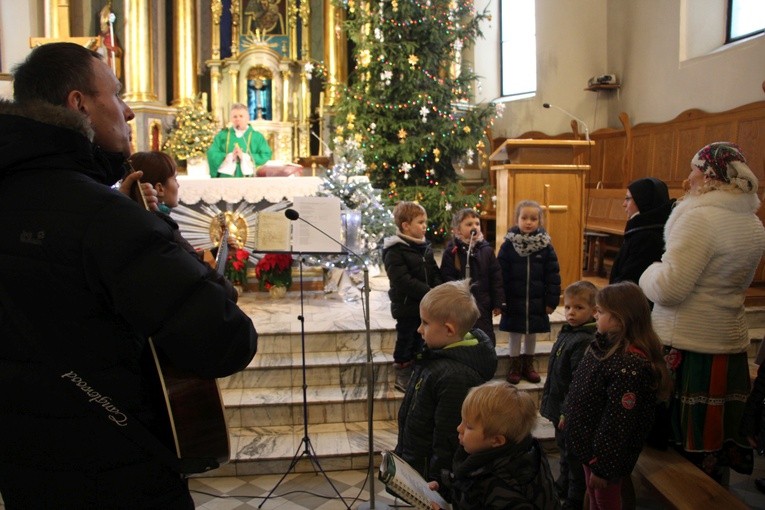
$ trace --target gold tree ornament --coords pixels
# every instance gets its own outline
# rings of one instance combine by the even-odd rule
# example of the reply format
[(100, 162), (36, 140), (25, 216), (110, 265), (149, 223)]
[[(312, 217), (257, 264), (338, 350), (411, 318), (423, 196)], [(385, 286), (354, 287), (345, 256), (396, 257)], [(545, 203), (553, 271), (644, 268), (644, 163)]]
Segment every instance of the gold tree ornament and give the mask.
[(397, 135), (400, 141), (400, 143), (404, 143), (406, 139), (408, 134), (406, 130), (402, 128), (398, 131), (398, 133)]

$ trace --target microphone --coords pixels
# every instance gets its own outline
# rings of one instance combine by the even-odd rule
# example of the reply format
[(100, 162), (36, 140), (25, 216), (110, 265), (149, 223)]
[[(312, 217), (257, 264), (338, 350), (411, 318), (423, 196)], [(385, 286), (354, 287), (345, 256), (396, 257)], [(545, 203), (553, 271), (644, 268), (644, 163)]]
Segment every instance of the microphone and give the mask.
[(543, 107), (548, 109), (552, 107), (562, 112), (579, 123), (584, 127), (585, 137), (586, 137), (586, 141), (590, 142), (589, 134), (589, 130), (587, 124), (582, 120), (572, 114), (566, 110), (555, 105), (548, 103), (543, 103)]
[(285, 215), (289, 220), (294, 221), (298, 220), (300, 217), (298, 211), (297, 211), (293, 209), (286, 209), (285, 211)]
[(473, 229), (470, 231), (471, 237), (471, 238), (476, 235), (477, 235), (477, 229)]

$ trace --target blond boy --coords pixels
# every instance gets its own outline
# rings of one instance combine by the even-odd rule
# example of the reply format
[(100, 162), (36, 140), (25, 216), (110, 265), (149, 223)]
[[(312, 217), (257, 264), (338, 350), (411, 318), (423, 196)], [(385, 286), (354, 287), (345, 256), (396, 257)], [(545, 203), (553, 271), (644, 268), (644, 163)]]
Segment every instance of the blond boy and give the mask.
[(459, 445), (457, 430), (462, 403), (470, 388), (484, 383), (495, 375), (497, 364), (496, 353), (489, 337), (479, 329), (471, 330), (479, 314), (475, 300), (470, 291), (469, 281), (461, 280), (442, 284), (427, 293), (420, 304), (421, 323), (419, 329), (426, 346), (418, 359), (398, 415), (399, 432), (396, 453), (412, 466), (427, 480), (438, 480), (442, 470), (450, 470), (453, 456)]
[[(462, 405), (462, 420), (458, 427), (460, 446), (454, 458), (452, 472), (442, 477), (442, 485), (449, 490), (454, 510), (480, 509), (533, 508), (556, 509), (561, 507), (554, 489), (553, 477), (545, 454), (537, 440), (530, 435), (537, 419), (537, 409), (534, 400), (527, 392), (521, 391), (505, 381), (493, 380), (470, 390)], [(431, 488), (437, 489), (439, 484), (431, 483)]]

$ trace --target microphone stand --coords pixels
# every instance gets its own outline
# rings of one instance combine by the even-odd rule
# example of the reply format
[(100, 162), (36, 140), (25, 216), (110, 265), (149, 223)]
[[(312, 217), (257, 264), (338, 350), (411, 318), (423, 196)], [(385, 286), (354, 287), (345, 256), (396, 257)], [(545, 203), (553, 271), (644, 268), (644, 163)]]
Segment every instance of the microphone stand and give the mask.
[(471, 230), (471, 234), (469, 242), (469, 246), (467, 251), (466, 264), (466, 279), (470, 281), (470, 257), (472, 249), (473, 242), (473, 238), (475, 235), (475, 230)]
[[(301, 365), (302, 373), (302, 398), (303, 428), (304, 434), (300, 444), (289, 466), (277, 483), (265, 497), (257, 508), (262, 508), (264, 504), (268, 501), (287, 476), (297, 465), (302, 456), (305, 454), (313, 465), (325, 478), (347, 510), (351, 508), (345, 501), (342, 495), (332, 482), (322, 467), (311, 442), (308, 432), (308, 417), (307, 394), (306, 369), (305, 327), (304, 304), (303, 278), (303, 252), (299, 254), (300, 301), (300, 315), (297, 317), (301, 324), (301, 347), (302, 361)], [(301, 445), (304, 449), (301, 454), (300, 450)]]
[(359, 255), (312, 223), (298, 215), (297, 211), (288, 210), (284, 214), (292, 221), (300, 220), (336, 243), (342, 248), (362, 262), (364, 282), (363, 303), (366, 343), (366, 362), (368, 421), (368, 456), (369, 500), (368, 504), (360, 504), (359, 510), (387, 510), (391, 507), (384, 503), (376, 507), (375, 500), (375, 475), (374, 452), (373, 416), (374, 408), (374, 370), (371, 343), (370, 310), (370, 297), (369, 270), (366, 261)]

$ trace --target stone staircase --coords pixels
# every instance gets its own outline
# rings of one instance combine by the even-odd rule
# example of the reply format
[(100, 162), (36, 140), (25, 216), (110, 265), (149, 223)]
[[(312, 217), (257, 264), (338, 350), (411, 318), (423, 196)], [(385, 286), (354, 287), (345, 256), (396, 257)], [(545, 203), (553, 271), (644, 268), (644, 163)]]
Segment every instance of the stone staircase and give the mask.
[[(347, 328), (343, 330), (307, 331), (305, 335), (305, 390), (303, 384), (301, 337), (300, 331), (269, 332), (260, 327), (259, 351), (248, 369), (219, 381), (230, 430), (232, 462), (200, 476), (238, 476), (285, 473), (296, 456), (295, 472), (311, 472), (315, 470), (306, 451), (306, 434), (323, 470), (368, 469), (369, 447), (367, 385), (366, 335), (362, 324), (337, 319)], [(374, 323), (370, 336), (373, 354), (374, 386), (373, 436), (375, 452), (395, 447), (397, 431), (396, 418), (403, 394), (394, 389), (395, 376), (392, 357), (395, 335), (391, 319), (389, 323)], [(539, 335), (535, 362), (543, 380), (538, 384), (523, 382), (518, 387), (531, 392), (539, 401), (546, 374), (547, 358), (562, 323), (562, 314), (560, 309), (554, 313), (551, 335)], [(751, 308), (748, 313), (753, 341), (750, 353), (752, 360), (765, 330), (765, 308)], [(290, 313), (259, 298), (261, 304), (240, 303), (245, 310), (250, 306), (256, 308), (251, 314), (255, 323)], [(507, 334), (497, 331), (499, 363), (495, 378), (503, 379), (507, 370)], [(548, 421), (540, 417), (535, 435), (554, 449), (553, 430)], [(325, 317), (341, 316), (334, 303), (324, 303), (323, 312)], [(303, 391), (308, 399), (304, 416)], [(378, 306), (379, 316), (387, 305)]]

